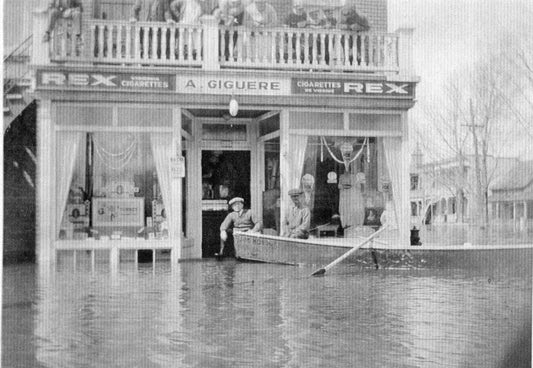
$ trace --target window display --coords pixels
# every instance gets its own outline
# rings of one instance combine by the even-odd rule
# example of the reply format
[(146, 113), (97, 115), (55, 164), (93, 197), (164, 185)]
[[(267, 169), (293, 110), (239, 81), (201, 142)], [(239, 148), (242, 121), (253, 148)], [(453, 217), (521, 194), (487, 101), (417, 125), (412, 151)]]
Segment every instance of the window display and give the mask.
[(333, 236), (353, 237), (363, 236), (381, 224), (381, 218), (388, 202), (394, 218), (395, 214), (390, 187), (390, 176), (387, 167), (385, 154), (379, 139), (374, 137), (318, 136), (291, 135), (289, 141), (291, 149), (291, 170), (290, 187), (300, 187), (304, 193), (304, 201), (311, 211), (311, 229), (315, 231), (315, 236), (325, 236), (320, 230), (335, 223), (339, 228), (329, 234)]
[(170, 179), (168, 165), (168, 153), (171, 147), (171, 139), (168, 134), (158, 133), (96, 133), (58, 132), (57, 168), (57, 208), (59, 225), (57, 235), (62, 240), (91, 238), (95, 240), (142, 239), (162, 239), (168, 237), (167, 210), (165, 204), (170, 198)]

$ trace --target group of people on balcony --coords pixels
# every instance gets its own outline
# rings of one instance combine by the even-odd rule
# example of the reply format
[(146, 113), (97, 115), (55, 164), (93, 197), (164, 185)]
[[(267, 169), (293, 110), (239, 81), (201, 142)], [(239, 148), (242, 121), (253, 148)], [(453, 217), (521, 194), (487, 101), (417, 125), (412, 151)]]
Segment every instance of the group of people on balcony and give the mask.
[[(359, 14), (353, 6), (346, 6), (341, 9), (337, 18), (334, 14), (334, 8), (328, 7), (314, 9), (306, 12), (302, 0), (293, 0), (292, 9), (281, 21), (274, 7), (265, 0), (135, 0), (131, 13), (130, 22), (142, 21), (193, 24), (198, 23), (201, 16), (207, 14), (214, 15), (221, 25), (230, 26), (265, 27), (273, 27), (281, 25), (292, 28), (312, 28), (339, 29), (357, 32), (368, 31), (370, 27), (367, 19)], [(51, 0), (49, 4), (49, 22), (43, 41), (47, 42), (59, 19), (66, 19), (71, 20), (75, 36), (80, 37), (81, 33), (81, 27), (82, 5), (80, 0)]]

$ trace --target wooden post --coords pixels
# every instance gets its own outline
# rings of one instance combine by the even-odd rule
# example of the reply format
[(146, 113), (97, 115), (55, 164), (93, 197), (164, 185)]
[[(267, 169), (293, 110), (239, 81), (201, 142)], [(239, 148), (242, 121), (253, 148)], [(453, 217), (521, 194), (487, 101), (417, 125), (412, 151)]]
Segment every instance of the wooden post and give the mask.
[(219, 55), (219, 31), (218, 22), (217, 18), (211, 15), (203, 15), (200, 19), (203, 25), (203, 44), (204, 56), (203, 65), (204, 69), (209, 70), (217, 70), (220, 68)]
[[(181, 204), (182, 198), (182, 178), (177, 178), (171, 177), (171, 201), (170, 205), (172, 214), (169, 225), (169, 238), (172, 244), (171, 257), (171, 261), (174, 265), (181, 258), (182, 242), (182, 208)], [(182, 157), (181, 126), (182, 126), (181, 115), (181, 108), (174, 108), (172, 116), (172, 149), (171, 156), (175, 158)]]
[(200, 146), (201, 140), (201, 126), (196, 119), (193, 118), (191, 123), (192, 125), (192, 137), (189, 142), (187, 154), (186, 180), (187, 184), (187, 237), (194, 240), (194, 248), (192, 254), (187, 253), (187, 257), (197, 258), (201, 258), (202, 254), (202, 234), (201, 230), (202, 214), (202, 194), (201, 171), (201, 150)]
[(48, 10), (38, 10), (33, 12), (33, 48), (32, 55), (31, 64), (36, 65), (45, 65), (50, 64), (49, 46), (52, 41), (48, 42), (43, 42), (42, 38), (45, 35), (48, 24)]
[(250, 183), (251, 193), (251, 200), (250, 207), (255, 215), (262, 219), (262, 194), (263, 188), (261, 185), (261, 177), (263, 174), (261, 171), (261, 159), (263, 156), (259, 151), (261, 146), (264, 147), (263, 143), (258, 144), (257, 139), (259, 129), (258, 122), (255, 118), (249, 126), (250, 130), (250, 144), (251, 148), (250, 152), (251, 166), (251, 178)]
[(406, 27), (407, 28), (400, 28), (395, 32), (399, 34), (398, 47), (398, 59), (399, 75), (406, 77), (413, 77), (415, 73), (413, 63), (413, 49), (412, 38), (414, 30), (415, 29)]
[(37, 262), (41, 264), (55, 263), (55, 253), (53, 249), (53, 245), (55, 225), (55, 208), (53, 200), (55, 184), (53, 181), (54, 176), (52, 174), (55, 168), (53, 164), (54, 154), (54, 134), (52, 118), (52, 104), (50, 100), (42, 100), (38, 102), (37, 113), (37, 154), (36, 195), (37, 199), (36, 234), (36, 254)]
[(280, 234), (284, 233), (286, 228), (284, 221), (286, 212), (288, 209), (289, 203), (288, 190), (292, 188), (289, 187), (290, 169), (291, 169), (290, 160), (289, 133), (289, 111), (283, 109), (280, 114), (280, 220), (281, 218)]

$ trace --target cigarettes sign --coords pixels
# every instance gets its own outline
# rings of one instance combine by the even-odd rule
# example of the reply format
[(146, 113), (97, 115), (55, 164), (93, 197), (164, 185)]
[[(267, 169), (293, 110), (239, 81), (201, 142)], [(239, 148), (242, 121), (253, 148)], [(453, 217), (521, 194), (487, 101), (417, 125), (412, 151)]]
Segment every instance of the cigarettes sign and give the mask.
[(127, 73), (109, 73), (105, 72), (99, 73), (90, 73), (51, 71), (37, 70), (37, 86), (45, 88), (48, 87), (76, 87), (86, 89), (101, 89), (155, 91), (173, 91), (175, 88), (173, 75), (167, 75)]
[(348, 80), (322, 79), (300, 78), (292, 78), (292, 94), (319, 95), (356, 95), (361, 96), (403, 97), (414, 98), (414, 83), (402, 82), (372, 81)]

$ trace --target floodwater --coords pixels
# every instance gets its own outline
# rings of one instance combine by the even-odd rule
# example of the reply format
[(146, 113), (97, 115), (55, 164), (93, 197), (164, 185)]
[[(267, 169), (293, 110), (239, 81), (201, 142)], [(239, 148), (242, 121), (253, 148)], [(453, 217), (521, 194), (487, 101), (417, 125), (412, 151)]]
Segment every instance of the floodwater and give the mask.
[(309, 278), (313, 268), (207, 260), (202, 262), (181, 263), (173, 269), (168, 263), (141, 265), (138, 269), (131, 263), (121, 264), (118, 272), (110, 272), (104, 264), (93, 270), (81, 264), (75, 269), (67, 263), (51, 272), (32, 265), (5, 266), (4, 271), (2, 361), (4, 367), (346, 367), (531, 367), (531, 275), (513, 277), (477, 272), (430, 270), (367, 270), (348, 265), (340, 265), (325, 277)]

